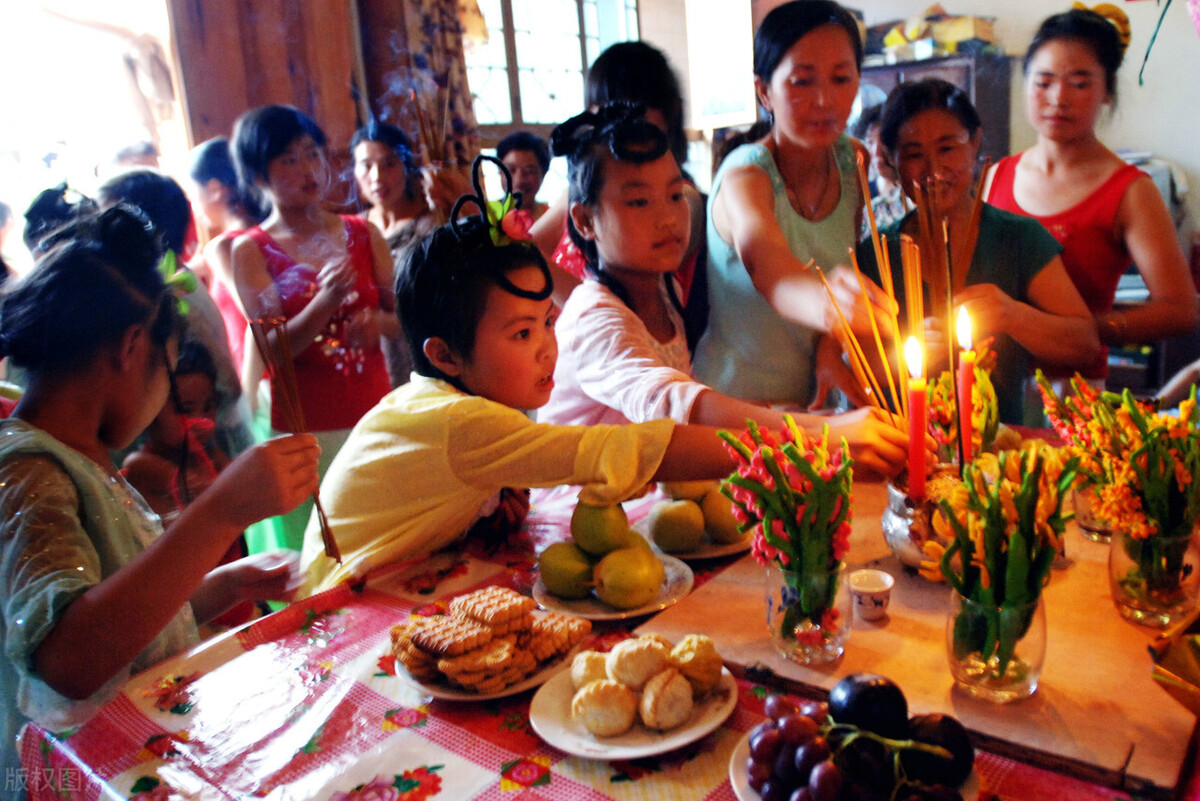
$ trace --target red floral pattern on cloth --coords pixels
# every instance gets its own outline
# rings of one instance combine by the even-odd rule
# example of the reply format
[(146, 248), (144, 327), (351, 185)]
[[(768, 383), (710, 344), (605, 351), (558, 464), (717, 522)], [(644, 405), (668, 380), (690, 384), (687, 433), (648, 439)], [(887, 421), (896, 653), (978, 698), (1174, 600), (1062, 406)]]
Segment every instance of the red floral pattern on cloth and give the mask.
[[(672, 753), (600, 766), (565, 754), (537, 738), (529, 723), (530, 692), (477, 703), (431, 702), (392, 674), (395, 664), (386, 660), (390, 627), (413, 614), (443, 614), (448, 598), (489, 583), (516, 583), (519, 573), (472, 564), (468, 574), (442, 580), (436, 599), (425, 600), (370, 582), (360, 594), (343, 587), (291, 606), (132, 680), (120, 696), (77, 732), (56, 736), (31, 723), (19, 746), (33, 801), (99, 798), (138, 785), (143, 801), (158, 801), (171, 791), (154, 772), (166, 761), (175, 775), (206, 797), (263, 797), (271, 794), (315, 801), (406, 801), (436, 798), (499, 801), (622, 797), (734, 799), (726, 770), (733, 745), (762, 719), (766, 687), (740, 680), (737, 706), (720, 731)], [(1105, 801), (1125, 795), (983, 752), (975, 764), (985, 788), (1003, 801)], [(188, 684), (193, 707), (183, 716), (160, 711), (144, 693), (164, 677), (200, 675)], [(584, 647), (606, 650), (632, 632), (611, 626), (589, 637)], [(720, 776), (712, 786), (696, 786), (689, 776)]]
[(192, 705), (188, 688), (201, 675), (198, 671), (187, 676), (169, 675), (164, 676), (150, 689), (142, 692), (146, 698), (153, 698), (156, 709), (182, 715), (190, 711)]
[(438, 794), (441, 788), (441, 777), (435, 772), (443, 769), (441, 765), (421, 767), (392, 777), (378, 776), (366, 783), (358, 786), (347, 792), (338, 792), (330, 797), (330, 801), (423, 801)]

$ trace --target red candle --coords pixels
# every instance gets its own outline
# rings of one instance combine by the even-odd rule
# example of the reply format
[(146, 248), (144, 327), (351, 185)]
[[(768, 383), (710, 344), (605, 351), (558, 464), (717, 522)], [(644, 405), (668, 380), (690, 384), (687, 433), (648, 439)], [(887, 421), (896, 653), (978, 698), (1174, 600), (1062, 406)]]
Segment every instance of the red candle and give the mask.
[(925, 440), (927, 425), (927, 402), (926, 381), (923, 375), (923, 359), (920, 345), (916, 337), (910, 336), (906, 342), (905, 358), (911, 377), (908, 384), (908, 396), (909, 416), (908, 420), (909, 448), (908, 454), (909, 496), (915, 500), (923, 500), (925, 496), (926, 458)]
[(974, 372), (976, 356), (971, 348), (972, 344), (971, 325), (969, 316), (965, 307), (960, 307), (957, 323), (957, 336), (959, 344), (963, 351), (960, 355), (957, 377), (957, 394), (959, 406), (959, 433), (961, 440), (963, 464), (969, 463), (973, 457), (973, 405), (972, 396), (975, 380)]

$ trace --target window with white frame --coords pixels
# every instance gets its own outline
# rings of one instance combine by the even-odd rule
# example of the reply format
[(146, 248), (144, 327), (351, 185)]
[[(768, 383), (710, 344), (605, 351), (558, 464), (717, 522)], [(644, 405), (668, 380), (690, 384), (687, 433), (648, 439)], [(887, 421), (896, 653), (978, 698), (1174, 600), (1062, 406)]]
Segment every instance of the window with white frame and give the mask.
[(509, 131), (520, 129), (531, 130), (545, 136), (553, 126), (583, 110), (585, 71), (603, 49), (616, 42), (639, 38), (637, 0), (479, 0), (479, 5), (488, 26), (488, 42), (467, 51), (467, 73), (474, 100), (475, 115), (485, 146), (492, 146)]

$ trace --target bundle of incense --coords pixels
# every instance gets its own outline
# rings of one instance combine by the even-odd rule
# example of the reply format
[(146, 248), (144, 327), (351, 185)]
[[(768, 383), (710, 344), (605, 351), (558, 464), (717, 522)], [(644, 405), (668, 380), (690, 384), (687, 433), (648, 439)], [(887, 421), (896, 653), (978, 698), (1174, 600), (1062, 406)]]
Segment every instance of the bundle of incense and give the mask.
[(900, 250), (906, 302), (906, 314), (911, 335), (916, 337), (924, 351), (923, 321), (924, 317), (923, 279), (920, 248), (910, 236), (901, 234)]
[[(856, 164), (875, 256), (882, 284), (887, 296), (895, 301), (894, 286), (892, 281), (890, 260), (887, 252), (886, 239), (879, 234), (876, 218), (871, 200), (869, 178), (866, 160), (862, 152), (856, 152)], [(897, 361), (897, 369), (901, 369), (903, 362), (900, 355), (901, 350), (897, 317), (894, 313), (891, 320), (893, 329), (897, 334), (893, 342)], [(903, 416), (907, 417), (907, 402), (906, 393), (900, 392), (897, 407)], [(881, 347), (881, 355), (888, 370), (889, 387), (892, 379), (888, 358), (882, 354)], [(893, 386), (893, 398), (897, 397)]]
[(883, 393), (859, 344), (821, 268), (810, 261), (809, 267), (813, 267), (826, 291), (838, 317), (840, 338), (846, 351), (851, 369), (860, 385), (864, 390), (873, 406), (892, 414), (891, 410), (884, 407), (881, 400)]
[[(868, 303), (868, 314), (874, 339), (885, 373), (890, 393), (892, 412), (904, 415), (899, 405), (897, 387), (893, 377), (889, 358), (883, 344), (874, 312), (873, 304)], [(850, 247), (848, 252), (864, 299), (870, 299), (866, 280), (859, 266), (854, 248)]]
[[(955, 338), (953, 334), (955, 329), (953, 315), (953, 285), (954, 265), (951, 258), (951, 247), (948, 226), (944, 218), (941, 225), (945, 252), (945, 298), (947, 311), (946, 316), (946, 342), (949, 367), (953, 392), (955, 410), (960, 410), (963, 400), (959, 395), (958, 381), (954, 379), (957, 373)], [(965, 454), (961, 426), (959, 426), (957, 441), (958, 455), (961, 475), (965, 468), (964, 458)], [(965, 402), (970, 403), (972, 399), (968, 398)]]
[(876, 259), (882, 277), (884, 272), (885, 252), (878, 229), (871, 198), (868, 172), (865, 158), (862, 152), (856, 152), (856, 161), (861, 188), (872, 242)]
[(977, 241), (983, 205), (984, 205), (983, 188), (986, 177), (993, 163), (989, 158), (984, 160), (975, 187), (975, 192), (971, 215), (966, 233), (959, 250), (954, 254), (953, 265), (960, 274), (961, 280), (954, 283), (955, 290), (960, 289), (960, 284), (964, 282), (972, 261)]
[[(283, 419), (293, 433), (304, 433), (307, 428), (300, 402), (294, 371), (292, 352), (285, 318), (270, 318), (251, 321), (250, 326), (257, 349), (267, 369), (271, 384), (272, 404), (280, 408)], [(342, 560), (339, 547), (331, 532), (326, 515), (321, 504), (318, 492), (314, 492), (313, 498), (319, 521), (325, 554), (340, 564)]]
[[(896, 299), (890, 255), (886, 236), (880, 235), (883, 261), (880, 265), (880, 275), (883, 288), (888, 297), (896, 304), (897, 311), (891, 314), (892, 329), (894, 333), (893, 346), (897, 369), (899, 371), (898, 382), (903, 383), (904, 367), (904, 360), (902, 354), (902, 338), (900, 334), (898, 312), (898, 303)], [(907, 392), (901, 391), (899, 395), (899, 404), (902, 415), (907, 419), (908, 415), (908, 403)]]
[[(916, 185), (915, 199), (920, 233), (920, 246), (924, 263), (929, 269), (924, 272), (924, 277), (930, 282), (931, 300), (939, 302), (943, 294), (942, 279), (946, 275), (944, 262), (946, 254), (946, 243), (943, 234), (942, 217), (930, 185), (933, 179), (928, 178)], [(946, 317), (949, 318), (950, 310), (946, 309)]]
[(448, 108), (449, 91), (438, 87), (439, 104), (442, 114), (437, 123), (431, 122), (415, 89), (410, 88), (410, 98), (418, 125), (418, 136), (427, 161), (432, 164), (441, 165), (444, 159), (445, 129), (448, 116), (447, 112)]

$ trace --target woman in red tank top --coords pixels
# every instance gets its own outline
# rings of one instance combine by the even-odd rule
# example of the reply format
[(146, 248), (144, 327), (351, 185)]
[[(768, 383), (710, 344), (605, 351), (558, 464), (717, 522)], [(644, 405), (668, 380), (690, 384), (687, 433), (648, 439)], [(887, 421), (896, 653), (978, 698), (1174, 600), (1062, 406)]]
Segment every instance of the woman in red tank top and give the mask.
[[(379, 230), (359, 217), (334, 215), (321, 206), (330, 176), (324, 154), (325, 136), (315, 122), (291, 106), (264, 106), (246, 113), (235, 123), (233, 152), (241, 181), (261, 191), (271, 203), (271, 212), (263, 222), (238, 238), (233, 247), (231, 270), (247, 318), (283, 317), (292, 347), (293, 365), (301, 410), (307, 427), (317, 435), (322, 448), (320, 470), (322, 474), (359, 418), (391, 390), (380, 345), (381, 337), (398, 334), (399, 324), (390, 290), (392, 266), (389, 250)], [(299, 549), (308, 515), (303, 507), (285, 518), (283, 541), (274, 544)], [(290, 430), (279, 403), (272, 406), (271, 427), (278, 432)]]
[[(1197, 321), (1196, 301), (1184, 257), (1166, 206), (1150, 178), (1125, 162), (1100, 142), (1094, 130), (1105, 106), (1115, 102), (1116, 75), (1125, 51), (1115, 25), (1093, 11), (1077, 9), (1050, 17), (1042, 23), (1024, 58), (1026, 111), (1039, 139), (1029, 150), (1002, 160), (989, 176), (988, 202), (1005, 210), (1038, 219), (1063, 246), (1062, 261), (1096, 319), (1103, 344), (1113, 346), (1156, 340), (1192, 331)], [(1133, 310), (1113, 310), (1118, 279), (1134, 263), (1149, 289), (1149, 300)], [(1088, 378), (1102, 379), (1107, 375), (1107, 349), (1087, 373)]]

